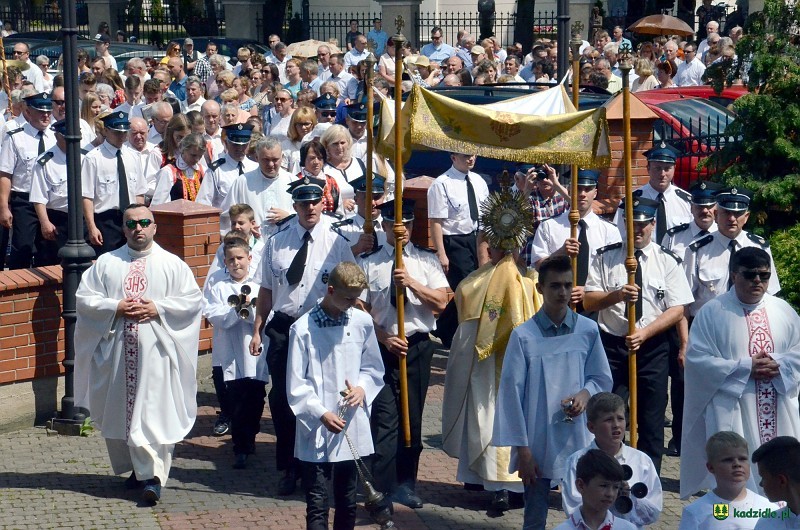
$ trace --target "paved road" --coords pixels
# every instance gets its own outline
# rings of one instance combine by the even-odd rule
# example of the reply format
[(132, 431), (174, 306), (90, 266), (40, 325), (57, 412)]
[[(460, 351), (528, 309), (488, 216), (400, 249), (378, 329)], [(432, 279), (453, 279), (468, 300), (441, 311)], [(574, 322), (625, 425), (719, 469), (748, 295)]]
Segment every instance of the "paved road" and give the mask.
[[(102, 438), (98, 435), (82, 438), (51, 435), (43, 428), (31, 428), (0, 436), (0, 528), (28, 529), (61, 528), (135, 528), (139, 529), (252, 528), (291, 530), (304, 528), (305, 504), (300, 493), (284, 499), (275, 495), (278, 476), (274, 467), (274, 438), (268, 407), (257, 442), (257, 454), (251, 458), (249, 469), (238, 471), (230, 468), (233, 459), (230, 436), (218, 438), (209, 435), (216, 416), (207, 359), (201, 359), (200, 387), (198, 421), (187, 439), (177, 447), (170, 479), (157, 507), (138, 506), (138, 493), (125, 491), (122, 478), (112, 475)], [(522, 508), (515, 509), (496, 519), (486, 514), (488, 498), (484, 492), (466, 492), (455, 480), (456, 463), (441, 451), (440, 420), (446, 358), (436, 355), (423, 428), (427, 448), (422, 455), (418, 492), (425, 502), (424, 508), (414, 511), (401, 506), (396, 509), (395, 523), (400, 530), (436, 529), (445, 530), (519, 529), (522, 525)], [(660, 523), (651, 528), (675, 529), (683, 506), (677, 495), (678, 459), (665, 457), (662, 468), (665, 506)], [(548, 528), (553, 528), (564, 519), (557, 494), (552, 493)], [(364, 511), (360, 509), (358, 528), (373, 528)]]

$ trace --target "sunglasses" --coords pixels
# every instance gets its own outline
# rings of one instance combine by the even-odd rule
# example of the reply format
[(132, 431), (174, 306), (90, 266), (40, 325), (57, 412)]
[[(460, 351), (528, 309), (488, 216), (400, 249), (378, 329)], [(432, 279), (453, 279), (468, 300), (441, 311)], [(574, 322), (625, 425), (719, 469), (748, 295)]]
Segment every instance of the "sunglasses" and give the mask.
[(51, 100), (54, 105), (63, 105), (65, 104), (65, 100), (57, 100), (53, 99)]
[(274, 101), (279, 102), (287, 102), (292, 100), (289, 98), (275, 98)]
[(135, 230), (138, 224), (141, 228), (146, 228), (150, 226), (154, 221), (149, 219), (144, 219), (136, 220), (130, 219), (125, 222), (125, 226), (130, 230)]
[(336, 111), (321, 111), (321, 115), (324, 117), (335, 117), (336, 115)]
[(771, 271), (760, 271), (746, 270), (742, 270), (738, 273), (744, 278), (749, 281), (754, 281), (758, 277), (761, 282), (767, 282), (771, 277)]

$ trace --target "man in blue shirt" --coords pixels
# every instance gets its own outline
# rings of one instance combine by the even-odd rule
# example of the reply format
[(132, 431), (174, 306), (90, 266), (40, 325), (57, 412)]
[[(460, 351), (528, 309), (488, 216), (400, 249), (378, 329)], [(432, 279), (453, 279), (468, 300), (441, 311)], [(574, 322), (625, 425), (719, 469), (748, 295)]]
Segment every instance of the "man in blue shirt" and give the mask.
[(443, 42), (443, 33), (441, 27), (434, 27), (431, 33), (432, 42), (424, 46), (421, 50), (421, 54), (427, 57), (432, 61), (442, 64), (448, 59), (456, 54), (456, 50), (448, 44)]
[(373, 29), (369, 31), (367, 35), (368, 45), (378, 59), (384, 53), (386, 44), (388, 40), (388, 34), (382, 30), (382, 20), (376, 17), (373, 21)]
[(185, 102), (187, 98), (186, 89), (186, 80), (187, 76), (184, 70), (182, 59), (181, 57), (172, 57), (167, 63), (170, 73), (173, 78), (173, 82), (169, 85), (169, 89), (180, 102)]

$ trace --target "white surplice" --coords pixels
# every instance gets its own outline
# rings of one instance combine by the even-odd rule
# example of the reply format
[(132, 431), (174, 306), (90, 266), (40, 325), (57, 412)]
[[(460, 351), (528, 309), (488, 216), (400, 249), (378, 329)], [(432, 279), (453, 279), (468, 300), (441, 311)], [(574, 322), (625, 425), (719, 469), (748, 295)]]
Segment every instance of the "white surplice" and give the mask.
[[(685, 378), (685, 395), (680, 482), (680, 496), (684, 499), (700, 490), (714, 487), (713, 477), (706, 469), (705, 444), (709, 437), (718, 431), (734, 431), (746, 438), (751, 452), (772, 437), (786, 435), (800, 438), (800, 411), (798, 405), (798, 389), (800, 385), (800, 317), (786, 302), (766, 293), (759, 304), (749, 305), (739, 301), (734, 288), (707, 302), (698, 313), (692, 325), (686, 355)], [(768, 382), (758, 382), (751, 377), (751, 353), (764, 350), (778, 363), (780, 375)], [(756, 467), (751, 465), (751, 477), (746, 486), (753, 491), (763, 493), (758, 485), (760, 480)]]
[[(744, 499), (737, 501), (729, 501), (718, 496), (712, 490), (690, 504), (684, 507), (681, 517), (679, 530), (748, 530), (754, 528), (758, 522), (758, 518), (735, 517), (735, 511), (766, 510), (778, 511), (780, 507), (755, 492), (748, 490)], [(726, 504), (729, 508), (729, 516), (725, 519), (719, 520), (714, 517), (713, 507), (718, 504)]]
[(543, 478), (559, 481), (564, 477), (567, 458), (574, 452), (589, 445), (593, 438), (586, 426), (586, 414), (580, 414), (570, 423), (562, 421), (565, 415), (561, 407), (561, 400), (585, 388), (591, 396), (602, 391), (609, 392), (612, 386), (612, 376), (596, 322), (578, 314), (573, 333), (546, 338), (533, 318), (513, 330), (507, 346), (497, 398), (492, 445), (512, 447), (510, 473), (518, 470), (516, 447), (529, 447), (541, 471)]
[[(75, 405), (90, 409), (92, 419), (105, 438), (124, 440), (133, 447), (173, 444), (183, 439), (193, 426), (196, 416), (196, 374), (202, 295), (190, 268), (177, 257), (154, 243), (150, 251), (136, 252), (126, 245), (102, 256), (84, 273), (77, 294), (75, 389)], [(129, 296), (153, 300), (158, 310), (157, 318), (135, 325), (131, 320), (116, 316), (119, 301)]]
[(343, 326), (319, 327), (311, 316), (313, 309), (300, 317), (290, 328), (287, 373), (287, 386), (288, 402), (296, 417), (295, 457), (305, 462), (336, 462), (354, 459), (344, 435), (331, 433), (321, 422), (321, 417), (329, 411), (337, 415), (341, 391), (346, 389), (345, 380), (365, 390), (364, 405), (358, 408), (349, 407), (343, 417), (346, 422), (346, 431), (361, 457), (374, 453), (368, 410), (383, 385), (384, 369), (371, 317), (368, 313), (355, 309), (348, 310), (349, 322)]

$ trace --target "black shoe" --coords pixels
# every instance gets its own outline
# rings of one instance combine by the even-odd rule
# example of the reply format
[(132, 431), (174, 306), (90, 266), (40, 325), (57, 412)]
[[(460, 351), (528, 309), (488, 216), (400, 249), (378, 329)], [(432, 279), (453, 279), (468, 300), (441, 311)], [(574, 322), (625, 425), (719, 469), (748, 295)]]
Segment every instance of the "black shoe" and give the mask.
[(510, 509), (509, 493), (508, 490), (499, 490), (494, 492), (490, 507), (490, 510), (501, 513)]
[(278, 486), (278, 490), (277, 494), (281, 496), (287, 496), (291, 495), (295, 492), (296, 488), (296, 484), (297, 478), (294, 473), (290, 472), (282, 477), (279, 482)]
[(484, 486), (480, 484), (468, 483), (464, 483), (464, 490), (469, 491), (484, 491)]
[(393, 495), (393, 501), (413, 509), (419, 509), (423, 507), (423, 503), (410, 486), (400, 485)]
[(524, 507), (524, 494), (516, 492), (509, 492), (509, 501), (511, 508), (520, 508)]
[(247, 466), (248, 455), (241, 453), (235, 455), (235, 461), (232, 467), (235, 469), (245, 469)]
[(680, 450), (678, 446), (673, 438), (669, 443), (665, 452), (663, 453), (667, 456), (674, 457), (680, 457)]
[(154, 505), (160, 500), (161, 488), (160, 480), (158, 478), (154, 478), (146, 481), (142, 495), (142, 500), (147, 503)]
[(214, 425), (213, 430), (214, 435), (218, 436), (222, 436), (228, 433), (230, 429), (230, 422), (229, 418), (225, 415), (220, 414), (219, 418), (217, 420)]
[(132, 472), (130, 476), (125, 480), (124, 484), (126, 489), (131, 490), (138, 489), (144, 486), (144, 482), (137, 479), (135, 472)]

